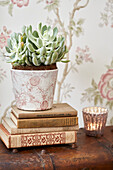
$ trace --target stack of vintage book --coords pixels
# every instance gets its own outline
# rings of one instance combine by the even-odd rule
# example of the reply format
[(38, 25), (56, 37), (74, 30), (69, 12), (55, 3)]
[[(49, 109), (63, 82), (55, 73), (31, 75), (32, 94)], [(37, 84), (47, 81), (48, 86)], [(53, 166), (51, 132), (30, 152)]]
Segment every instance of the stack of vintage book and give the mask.
[(78, 122), (77, 111), (69, 105), (66, 103), (60, 103), (58, 104), (54, 104), (52, 109), (44, 111), (27, 111), (19, 110), (16, 106), (16, 105), (12, 106), (11, 111), (10, 118), (5, 117), (4, 119), (3, 117), (2, 123), (0, 126), (0, 135), (2, 140), (8, 148), (17, 148), (21, 147), (38, 146), (45, 145), (66, 144), (71, 144), (76, 143), (77, 139)]

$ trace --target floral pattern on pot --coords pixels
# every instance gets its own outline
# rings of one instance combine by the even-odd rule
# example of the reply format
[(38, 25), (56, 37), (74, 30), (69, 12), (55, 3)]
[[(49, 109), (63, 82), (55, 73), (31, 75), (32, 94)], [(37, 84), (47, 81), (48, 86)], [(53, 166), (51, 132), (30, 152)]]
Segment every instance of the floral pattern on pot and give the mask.
[(26, 110), (46, 110), (51, 108), (53, 104), (53, 100), (55, 87), (56, 83), (58, 69), (54, 70), (38, 71), (32, 71), (16, 70), (12, 69), (11, 71), (13, 86), (14, 93), (16, 101), (16, 104), (19, 109)]

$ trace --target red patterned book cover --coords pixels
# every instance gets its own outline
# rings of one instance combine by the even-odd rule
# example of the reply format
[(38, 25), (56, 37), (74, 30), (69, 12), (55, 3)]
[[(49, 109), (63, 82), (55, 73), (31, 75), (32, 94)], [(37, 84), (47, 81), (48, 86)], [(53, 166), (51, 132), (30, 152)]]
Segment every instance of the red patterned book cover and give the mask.
[(76, 143), (77, 139), (77, 136), (76, 131), (68, 131), (54, 132), (42, 133), (26, 134), (11, 135), (4, 127), (1, 123), (0, 125), (0, 133), (1, 139), (5, 144), (7, 147), (8, 148), (15, 148), (24, 147), (37, 146), (50, 145), (63, 144)]

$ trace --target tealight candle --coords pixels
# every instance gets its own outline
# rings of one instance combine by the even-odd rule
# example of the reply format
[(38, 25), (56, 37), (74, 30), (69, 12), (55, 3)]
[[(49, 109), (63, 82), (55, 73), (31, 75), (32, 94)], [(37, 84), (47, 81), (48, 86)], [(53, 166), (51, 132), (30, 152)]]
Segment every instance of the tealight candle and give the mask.
[(100, 107), (88, 107), (84, 108), (82, 112), (83, 112), (84, 126), (86, 133), (89, 136), (101, 136), (103, 135), (106, 122), (107, 118), (108, 110), (106, 108)]

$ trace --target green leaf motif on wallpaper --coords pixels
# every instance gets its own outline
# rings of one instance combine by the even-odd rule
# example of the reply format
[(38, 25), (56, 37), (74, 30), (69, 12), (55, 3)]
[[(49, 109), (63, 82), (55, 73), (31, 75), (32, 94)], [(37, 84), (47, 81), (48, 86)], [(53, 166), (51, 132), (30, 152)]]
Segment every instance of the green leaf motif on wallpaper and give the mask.
[(107, 105), (111, 111), (113, 108), (113, 101), (107, 101), (106, 103), (106, 107)]
[(4, 79), (4, 78), (8, 77), (6, 75), (6, 71), (4, 69), (0, 68), (0, 84)]
[(94, 79), (92, 79), (91, 85), (92, 86), (84, 90), (86, 91), (83, 93), (82, 94), (83, 97), (81, 99), (82, 102), (85, 102), (87, 100), (89, 102), (94, 101), (94, 104), (97, 105), (98, 103), (102, 104), (103, 103), (102, 98), (98, 90), (98, 86)]
[[(45, 1), (45, 5), (44, 9), (47, 9), (50, 13), (50, 11), (55, 10), (55, 8), (59, 6), (59, 0), (48, 0), (46, 1)], [(39, 3), (44, 2), (44, 0), (38, 0), (37, 3)]]
[(96, 90), (98, 87), (98, 86), (95, 81), (96, 80), (92, 79), (92, 83), (91, 83), (94, 89)]
[(113, 28), (113, 0), (106, 0), (105, 7), (103, 11), (103, 12), (100, 13), (100, 21), (99, 25), (100, 27), (107, 26), (111, 26), (109, 27)]
[(13, 6), (14, 6), (12, 2), (9, 0), (2, 0), (4, 1), (0, 1), (0, 6), (5, 6), (3, 7), (8, 6), (8, 12), (10, 16), (12, 16)]
[(73, 30), (73, 31), (78, 38), (81, 34), (82, 32), (83, 34), (83, 30), (82, 25), (83, 25), (85, 20), (82, 18), (78, 19), (78, 21), (72, 20), (71, 20), (70, 24), (69, 29)]
[(112, 60), (110, 65), (106, 65), (106, 68), (109, 69), (113, 69), (113, 60)]
[(76, 87), (72, 87), (70, 83), (65, 83), (67, 84), (64, 83), (62, 87), (63, 91), (62, 92), (61, 99), (66, 98), (64, 99), (70, 98), (71, 98), (70, 92), (71, 94), (72, 92), (75, 88)]
[(0, 1), (0, 5), (3, 6), (7, 6), (10, 2), (10, 0), (2, 0), (4, 1)]
[(13, 13), (12, 15), (13, 10), (13, 6), (15, 6), (11, 3), (12, 4), (9, 4), (8, 8), (8, 12), (12, 17)]

